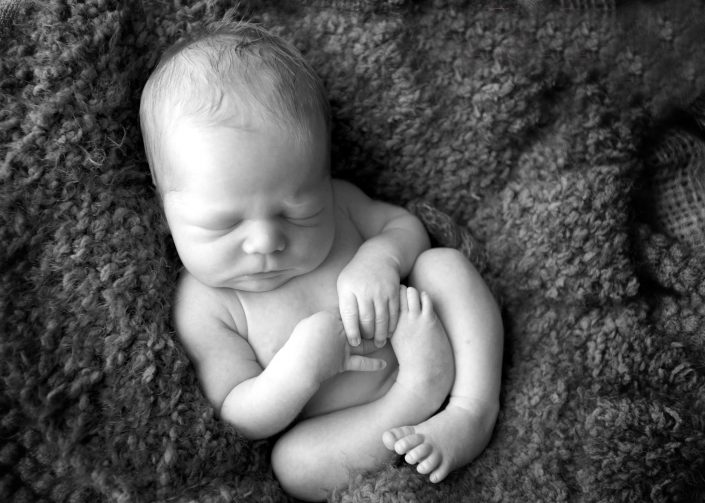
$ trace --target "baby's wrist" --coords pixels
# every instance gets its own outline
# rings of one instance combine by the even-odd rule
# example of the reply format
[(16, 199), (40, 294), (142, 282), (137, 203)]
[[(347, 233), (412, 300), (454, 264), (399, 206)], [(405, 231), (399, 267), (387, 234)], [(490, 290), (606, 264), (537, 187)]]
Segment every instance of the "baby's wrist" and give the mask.
[(282, 360), (286, 361), (289, 368), (287, 375), (296, 375), (298, 380), (303, 387), (319, 387), (321, 383), (324, 379), (321, 378), (322, 371), (315, 358), (311, 358), (311, 354), (319, 348), (311, 347), (310, 342), (307, 338), (304, 330), (296, 330), (296, 328), (275, 357), (281, 356)]
[(399, 273), (401, 268), (401, 259), (395, 254), (394, 250), (389, 249), (389, 247), (372, 239), (363, 244), (358, 250), (356, 256), (364, 260), (367, 259), (376, 264), (384, 263), (389, 267)]

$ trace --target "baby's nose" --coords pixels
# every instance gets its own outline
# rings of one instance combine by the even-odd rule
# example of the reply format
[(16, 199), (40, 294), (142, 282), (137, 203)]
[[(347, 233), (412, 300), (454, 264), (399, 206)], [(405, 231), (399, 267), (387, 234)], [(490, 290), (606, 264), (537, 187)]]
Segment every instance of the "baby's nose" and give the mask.
[(248, 254), (271, 254), (277, 252), (283, 251), (286, 245), (284, 236), (276, 222), (269, 220), (257, 220), (248, 222), (246, 238), (243, 243), (243, 251)]

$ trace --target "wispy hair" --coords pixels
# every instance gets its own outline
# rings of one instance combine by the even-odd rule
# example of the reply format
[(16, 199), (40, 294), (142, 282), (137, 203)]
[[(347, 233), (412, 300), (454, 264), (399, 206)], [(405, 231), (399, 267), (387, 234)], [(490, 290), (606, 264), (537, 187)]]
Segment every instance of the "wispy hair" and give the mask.
[(316, 117), (323, 117), (327, 133), (330, 129), (330, 110), (323, 83), (297, 49), (283, 39), (252, 23), (241, 22), (218, 24), (179, 42), (165, 52), (144, 87), (140, 107), (140, 119), (145, 149), (155, 185), (162, 191), (164, 178), (169, 178), (163, 141), (175, 121), (187, 119), (203, 125), (226, 125), (230, 127), (248, 129), (252, 117), (261, 117), (294, 133), (303, 141), (311, 138)]

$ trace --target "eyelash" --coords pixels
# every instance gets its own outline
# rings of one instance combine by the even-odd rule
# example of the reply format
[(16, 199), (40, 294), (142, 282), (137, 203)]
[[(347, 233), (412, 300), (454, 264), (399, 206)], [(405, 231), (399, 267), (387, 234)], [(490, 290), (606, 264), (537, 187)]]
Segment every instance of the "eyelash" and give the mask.
[(315, 215), (307, 217), (299, 218), (288, 217), (285, 219), (295, 225), (304, 227), (309, 226), (308, 224), (312, 223), (316, 218), (319, 215)]
[[(324, 210), (320, 210), (315, 213), (309, 216), (303, 217), (296, 217), (286, 216), (282, 215), (281, 218), (295, 225), (306, 227), (308, 222), (315, 220), (320, 214)], [(241, 224), (243, 220), (239, 220), (228, 224), (215, 226), (214, 230), (220, 232), (233, 230)]]
[(295, 222), (302, 221), (310, 221), (316, 218), (322, 213), (323, 209), (319, 209), (321, 210), (318, 210), (314, 213), (308, 216), (304, 217), (285, 217), (287, 220)]
[(235, 221), (237, 222), (233, 222), (220, 225), (214, 226), (214, 230), (215, 230), (219, 232), (229, 231), (239, 226), (242, 221)]

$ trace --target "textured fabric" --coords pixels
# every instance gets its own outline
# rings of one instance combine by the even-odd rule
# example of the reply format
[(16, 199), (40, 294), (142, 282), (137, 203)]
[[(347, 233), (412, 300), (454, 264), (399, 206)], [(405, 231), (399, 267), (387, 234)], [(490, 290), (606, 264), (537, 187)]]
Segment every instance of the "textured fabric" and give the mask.
[(0, 0), (0, 40), (5, 36), (7, 36), (11, 30), (13, 21), (25, 0)]
[(686, 242), (700, 250), (705, 251), (705, 94), (691, 104), (686, 111), (686, 116), (694, 127), (689, 131), (683, 128), (674, 128), (665, 135), (656, 146), (650, 156), (651, 192), (655, 221), (664, 231)]
[(658, 222), (653, 201), (667, 193), (658, 188), (670, 179), (658, 154), (662, 145), (689, 145), (668, 160), (668, 169), (690, 170), (704, 137), (693, 118), (705, 85), (705, 6), (700, 0), (667, 2), (535, 1), (274, 1), (48, 0), (26, 3), (10, 37), (0, 43), (0, 361), (0, 502), (289, 501), (270, 472), (270, 442), (248, 442), (217, 418), (200, 391), (191, 365), (174, 335), (169, 315), (179, 264), (154, 195), (140, 139), (137, 113), (141, 89), (159, 54), (183, 33), (222, 16), (230, 6), (295, 42), (324, 79), (333, 108), (333, 164), (336, 175), (354, 181), (372, 195), (409, 207), (424, 221), (437, 244), (458, 247), (477, 262), (502, 304), (506, 335), (501, 411), (492, 441), (480, 458), (434, 486), (402, 463), (356, 478), (333, 501), (474, 501), (697, 502), (705, 499), (705, 271), (702, 252)]

